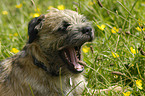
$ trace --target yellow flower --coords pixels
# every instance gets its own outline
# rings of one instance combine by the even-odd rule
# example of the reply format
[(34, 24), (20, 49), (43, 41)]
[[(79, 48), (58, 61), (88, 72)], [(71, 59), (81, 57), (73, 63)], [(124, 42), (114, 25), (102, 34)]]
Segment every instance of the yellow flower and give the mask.
[(114, 58), (120, 57), (119, 56), (117, 53), (111, 52)]
[(38, 13), (31, 13), (30, 16), (34, 17), (32, 18), (38, 17), (41, 15)]
[(11, 39), (12, 38), (12, 34), (9, 34), (9, 38)]
[(51, 8), (55, 8), (52, 6), (48, 6), (48, 10), (53, 9)]
[(20, 5), (15, 5), (16, 8), (21, 8), (22, 6), (22, 4), (18, 4)]
[(90, 6), (92, 6), (94, 3), (91, 1), (89, 1), (88, 4)]
[(112, 34), (113, 33), (119, 32), (119, 28), (113, 27), (111, 30)]
[(96, 0), (92, 0), (88, 2), (89, 7), (90, 6), (94, 5), (95, 2), (96, 4)]
[(140, 22), (138, 22), (141, 27), (142, 24), (142, 20), (140, 19), (137, 20)]
[(13, 35), (17, 37), (19, 35), (17, 33), (13, 33), (15, 34)]
[(136, 84), (139, 89), (143, 89), (142, 84), (142, 80), (136, 80)]
[(59, 5), (56, 7), (60, 10), (64, 10), (65, 8), (65, 6), (63, 5)]
[(145, 4), (145, 1), (142, 1), (143, 4)]
[(24, 2), (23, 0), (23, 4), (26, 4), (25, 0)]
[(144, 28), (141, 30), (141, 28), (140, 27), (136, 27), (137, 30), (140, 31), (142, 31), (142, 30), (145, 31), (145, 28)]
[(84, 46), (82, 49), (83, 52), (85, 53), (89, 52), (90, 48), (91, 47)]
[(137, 52), (134, 48), (133, 50), (133, 47), (130, 47), (131, 53), (136, 54), (136, 51), (138, 54), (138, 49)]
[(133, 64), (129, 65), (132, 67), (135, 65)]
[(3, 16), (4, 15), (8, 15), (8, 12), (6, 11), (2, 11)]
[(98, 28), (103, 31), (104, 30), (106, 26), (103, 24), (101, 26), (97, 25)]
[(11, 52), (16, 54), (17, 52), (18, 54), (19, 50), (15, 48), (12, 48)]
[(41, 9), (37, 8), (36, 7), (35, 12), (40, 12), (40, 10)]
[(129, 91), (128, 91), (124, 93), (123, 91), (123, 94), (125, 96), (130, 96), (131, 92)]
[(115, 75), (114, 78), (118, 78), (118, 75)]

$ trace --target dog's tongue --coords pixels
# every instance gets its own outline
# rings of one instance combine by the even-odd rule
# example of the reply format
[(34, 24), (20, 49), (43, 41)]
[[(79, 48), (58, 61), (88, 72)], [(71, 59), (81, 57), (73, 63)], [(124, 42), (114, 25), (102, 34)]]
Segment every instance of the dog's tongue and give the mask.
[(78, 63), (79, 59), (80, 58), (77, 58), (76, 52), (74, 48), (67, 48), (66, 50), (65, 48), (65, 53), (67, 54), (65, 54), (68, 61), (69, 67), (73, 67), (71, 68), (73, 71), (82, 72), (84, 70), (84, 66), (83, 66)]
[(70, 60), (72, 64), (73, 64), (75, 69), (78, 71), (82, 71), (83, 70), (83, 66), (79, 64), (78, 63), (79, 59), (77, 58), (75, 49), (73, 48), (68, 48), (69, 53), (67, 54), (70, 54)]

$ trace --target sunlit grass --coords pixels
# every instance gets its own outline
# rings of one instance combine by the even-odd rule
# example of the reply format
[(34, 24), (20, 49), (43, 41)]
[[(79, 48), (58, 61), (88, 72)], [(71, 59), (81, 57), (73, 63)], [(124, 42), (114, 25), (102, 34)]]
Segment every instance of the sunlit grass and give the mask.
[[(141, 96), (145, 95), (145, 84), (144, 86), (145, 80), (145, 55), (144, 57), (138, 48), (141, 47), (145, 52), (144, 42), (145, 38), (144, 33), (145, 16), (144, 12), (145, 8), (145, 4), (144, 0), (100, 0), (103, 7), (99, 6), (96, 0), (52, 0), (54, 1), (46, 0), (41, 1), (39, 0), (34, 0), (36, 6), (29, 0), (15, 0), (7, 1), (9, 0), (0, 1), (1, 5), (0, 12), (0, 60), (2, 60), (13, 55), (13, 53), (16, 53), (23, 48), (28, 39), (27, 32), (28, 23), (33, 17), (37, 17), (41, 14), (47, 13), (47, 10), (53, 8), (58, 8), (61, 10), (67, 9), (78, 10), (79, 13), (86, 15), (87, 18), (92, 21), (95, 31), (95, 40), (91, 43), (86, 43), (82, 49), (84, 61), (88, 64), (85, 68), (86, 72), (85, 71), (85, 76), (88, 82), (88, 87), (92, 89), (102, 89), (107, 88), (110, 86), (117, 85), (121, 86), (124, 90), (123, 92), (112, 92), (108, 95), (104, 93), (98, 93), (98, 95), (105, 96), (103, 95), (110, 96), (124, 96), (128, 94), (135, 96)], [(84, 94), (92, 96), (93, 93), (88, 93), (85, 89)], [(140, 82), (136, 82), (140, 80)]]

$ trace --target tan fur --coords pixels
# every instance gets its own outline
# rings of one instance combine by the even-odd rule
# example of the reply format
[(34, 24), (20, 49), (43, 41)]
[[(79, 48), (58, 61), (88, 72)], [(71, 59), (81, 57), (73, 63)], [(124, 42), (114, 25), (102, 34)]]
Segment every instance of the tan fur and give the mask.
[[(62, 49), (66, 47), (67, 46), (81, 45), (86, 42), (88, 41), (86, 36), (79, 33), (79, 34), (73, 37), (72, 38), (72, 33), (77, 31), (78, 33), (78, 27), (80, 28), (88, 26), (91, 26), (89, 22), (85, 21), (82, 20), (85, 19), (83, 15), (80, 15), (76, 12), (69, 10), (60, 11), (56, 9), (55, 10), (51, 10), (47, 13), (49, 14), (44, 15), (44, 19), (41, 23), (42, 25), (39, 24), (35, 27), (38, 31), (37, 38), (31, 43), (27, 43), (22, 51), (15, 55), (11, 57), (6, 59), (0, 63), (0, 96), (32, 96), (34, 93), (34, 96), (58, 96), (67, 95), (69, 92), (69, 96), (77, 96), (81, 95), (85, 87), (85, 80), (81, 72), (76, 74), (70, 71), (58, 55), (57, 51)], [(60, 76), (54, 76), (33, 64), (33, 56), (38, 60), (44, 63), (48, 70), (51, 71), (59, 71)], [(58, 28), (62, 26), (62, 22), (65, 21), (70, 23), (71, 25), (67, 29), (72, 31), (67, 33), (63, 33), (57, 32)], [(70, 38), (71, 39), (67, 40), (66, 39), (70, 37)], [(92, 34), (93, 36), (93, 31)]]

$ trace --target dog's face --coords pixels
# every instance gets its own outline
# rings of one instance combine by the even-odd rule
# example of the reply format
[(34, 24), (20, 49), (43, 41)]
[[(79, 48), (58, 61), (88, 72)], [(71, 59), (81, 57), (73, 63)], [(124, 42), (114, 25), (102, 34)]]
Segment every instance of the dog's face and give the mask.
[(91, 27), (91, 23), (87, 21), (85, 17), (82, 15), (80, 15), (76, 12), (69, 10), (65, 10), (61, 11), (56, 9), (54, 10), (50, 10), (48, 14), (44, 15), (39, 16), (41, 17), (35, 18), (29, 23), (28, 34), (29, 32), (29, 44), (30, 44), (34, 42), (38, 44), (42, 50), (45, 55), (48, 56), (49, 61), (51, 58), (53, 63), (49, 66), (56, 66), (58, 67), (53, 69), (59, 69), (60, 67), (65, 68), (66, 68), (72, 72), (77, 73), (78, 73), (82, 72), (84, 68), (82, 64), (81, 66), (78, 62), (81, 58), (81, 47), (85, 42), (92, 41), (94, 37), (93, 28)]

